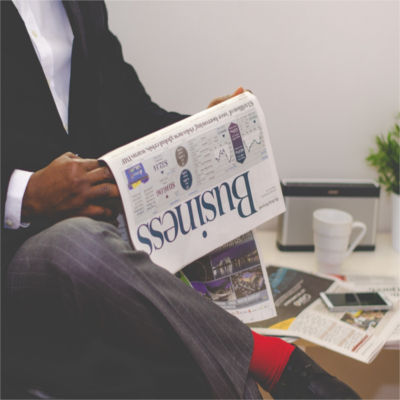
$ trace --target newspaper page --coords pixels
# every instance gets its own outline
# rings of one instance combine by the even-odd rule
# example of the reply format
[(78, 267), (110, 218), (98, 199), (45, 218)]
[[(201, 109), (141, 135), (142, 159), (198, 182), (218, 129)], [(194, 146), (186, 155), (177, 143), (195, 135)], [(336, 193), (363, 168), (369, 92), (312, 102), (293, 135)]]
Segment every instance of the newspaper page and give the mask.
[(209, 298), (215, 303), (245, 323), (255, 322), (275, 317), (276, 313), (268, 278), (265, 270), (261, 265), (257, 245), (251, 231), (220, 247), (186, 267), (182, 271), (189, 281), (191, 286), (202, 295)]
[(226, 101), (104, 155), (101, 159), (110, 167), (120, 191), (131, 240), (135, 248), (147, 252), (152, 261), (173, 273), (225, 243), (253, 229), (259, 225), (285, 211), (284, 202), (264, 116), (258, 101), (251, 93), (245, 92)]
[(384, 311), (330, 312), (319, 298), (319, 292), (323, 291), (334, 292), (352, 291), (353, 287), (345, 284), (337, 279), (316, 274), (312, 274), (284, 267), (268, 266), (267, 271), (276, 308), (277, 316), (270, 320), (249, 324), (257, 333), (299, 337), (360, 361), (367, 363), (372, 362), (393, 332), (398, 324), (399, 318), (399, 303), (395, 302), (392, 310)]
[[(346, 275), (346, 281), (354, 285), (356, 291), (378, 291), (389, 297), (394, 302), (400, 300), (400, 281), (399, 276), (378, 276), (364, 275)], [(385, 349), (400, 349), (400, 321), (396, 328), (385, 344)]]

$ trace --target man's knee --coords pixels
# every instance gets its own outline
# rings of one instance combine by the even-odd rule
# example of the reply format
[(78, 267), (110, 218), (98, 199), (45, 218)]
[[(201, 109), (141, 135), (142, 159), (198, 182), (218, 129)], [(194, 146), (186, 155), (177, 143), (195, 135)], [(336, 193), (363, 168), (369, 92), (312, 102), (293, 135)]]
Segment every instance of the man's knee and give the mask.
[(80, 241), (85, 241), (92, 237), (104, 237), (112, 235), (119, 237), (118, 231), (115, 226), (110, 223), (99, 221), (86, 217), (74, 217), (59, 222), (39, 234), (39, 239), (49, 241), (60, 245), (63, 244), (66, 238), (73, 238)]
[(117, 229), (111, 224), (94, 220), (90, 218), (81, 217), (67, 219), (57, 223), (45, 230), (27, 240), (17, 252), (10, 264), (11, 270), (15, 268), (15, 264), (19, 265), (24, 264), (36, 265), (40, 269), (56, 265), (79, 265), (79, 260), (84, 263), (87, 257), (97, 254), (101, 257), (101, 252), (107, 249), (106, 241), (118, 243), (121, 240)]
[(93, 237), (105, 237), (111, 235), (118, 236), (118, 231), (112, 224), (85, 217), (74, 217), (59, 222), (28, 240), (28, 242), (40, 242), (51, 243), (57, 246), (72, 246), (76, 243), (85, 243)]
[(156, 269), (158, 274), (165, 272), (152, 264), (147, 254), (135, 251), (119, 234), (119, 230), (110, 224), (80, 217), (65, 220), (29, 239), (19, 250), (10, 264), (8, 271), (9, 286), (14, 287), (17, 283), (20, 287), (23, 281), (27, 282), (36, 281), (42, 288), (46, 282), (59, 285), (63, 282), (76, 288), (84, 287), (99, 291), (112, 290), (111, 286), (129, 286), (127, 282), (138, 282), (152, 269)]

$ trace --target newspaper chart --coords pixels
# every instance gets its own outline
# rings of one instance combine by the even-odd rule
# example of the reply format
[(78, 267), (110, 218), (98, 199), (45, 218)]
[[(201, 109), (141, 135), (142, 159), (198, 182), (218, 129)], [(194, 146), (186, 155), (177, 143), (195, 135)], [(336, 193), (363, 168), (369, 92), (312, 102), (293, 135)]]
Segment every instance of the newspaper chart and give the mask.
[(255, 96), (246, 92), (147, 136), (108, 153), (101, 158), (110, 168), (119, 187), (130, 237), (135, 249), (147, 252), (153, 262), (174, 273), (218, 247), (253, 229), (259, 225), (285, 211), (285, 207), (263, 112)]

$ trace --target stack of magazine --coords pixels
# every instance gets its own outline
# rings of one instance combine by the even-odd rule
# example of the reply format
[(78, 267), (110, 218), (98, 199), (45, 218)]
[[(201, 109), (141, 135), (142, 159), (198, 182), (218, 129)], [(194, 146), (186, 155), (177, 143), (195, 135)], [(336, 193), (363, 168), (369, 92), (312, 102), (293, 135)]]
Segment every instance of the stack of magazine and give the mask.
[[(302, 338), (365, 363), (371, 363), (383, 347), (388, 344), (393, 347), (399, 344), (399, 302), (393, 294), (398, 294), (398, 287), (390, 289), (394, 306), (390, 311), (330, 312), (319, 298), (320, 291), (341, 292), (359, 290), (382, 290), (384, 284), (388, 295), (388, 281), (377, 286), (378, 279), (374, 280), (375, 285), (371, 287), (371, 281), (366, 282), (360, 277), (349, 277), (350, 284), (333, 277), (300, 271), (292, 268), (271, 265), (265, 268), (261, 266), (253, 236), (248, 234), (214, 251), (183, 270), (192, 287), (246, 323), (256, 332), (268, 335)], [(277, 314), (271, 316), (274, 306)]]

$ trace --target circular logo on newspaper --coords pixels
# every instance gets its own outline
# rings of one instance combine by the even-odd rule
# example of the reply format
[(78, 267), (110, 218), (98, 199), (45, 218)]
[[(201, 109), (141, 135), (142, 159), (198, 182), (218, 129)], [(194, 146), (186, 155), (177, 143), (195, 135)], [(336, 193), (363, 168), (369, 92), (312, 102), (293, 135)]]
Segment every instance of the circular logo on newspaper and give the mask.
[(176, 150), (176, 158), (178, 165), (182, 167), (187, 164), (188, 158), (188, 152), (185, 147), (181, 146), (179, 146)]
[(186, 170), (183, 170), (180, 176), (180, 182), (183, 189), (186, 190), (190, 189), (190, 186), (191, 188), (193, 182), (192, 175), (189, 170), (185, 169)]

